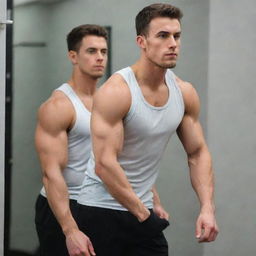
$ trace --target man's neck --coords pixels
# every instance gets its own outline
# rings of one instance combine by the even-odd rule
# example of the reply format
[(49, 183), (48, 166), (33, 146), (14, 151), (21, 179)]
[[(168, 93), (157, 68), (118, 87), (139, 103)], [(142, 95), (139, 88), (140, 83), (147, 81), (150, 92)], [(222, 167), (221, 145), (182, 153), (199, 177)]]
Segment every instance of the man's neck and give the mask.
[(135, 75), (137, 80), (140, 85), (146, 85), (150, 87), (155, 88), (162, 85), (165, 81), (165, 76), (167, 69), (156, 66), (154, 63), (147, 61), (143, 59), (139, 59), (135, 64), (131, 66), (132, 69)]
[(96, 89), (96, 84), (97, 86), (98, 79), (92, 77), (87, 75), (82, 74), (78, 74), (74, 72), (73, 73), (71, 77), (67, 82), (74, 90), (76, 92), (79, 94), (86, 96), (91, 96), (95, 93)]

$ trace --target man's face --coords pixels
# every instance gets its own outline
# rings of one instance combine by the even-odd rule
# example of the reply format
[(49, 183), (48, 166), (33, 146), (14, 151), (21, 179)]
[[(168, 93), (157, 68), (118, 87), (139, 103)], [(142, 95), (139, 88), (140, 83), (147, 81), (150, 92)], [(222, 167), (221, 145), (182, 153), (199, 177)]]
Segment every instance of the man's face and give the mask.
[(105, 69), (107, 61), (107, 43), (105, 38), (92, 35), (88, 35), (83, 38), (81, 45), (78, 51), (79, 52), (75, 52), (75, 56), (73, 64), (77, 65), (77, 68), (79, 68), (81, 73), (91, 76), (93, 78), (97, 79), (103, 76), (104, 74)]
[(180, 48), (180, 39), (181, 31), (180, 22), (176, 19), (172, 19), (165, 17), (159, 17), (152, 19), (149, 25), (148, 32), (147, 36), (143, 36), (144, 38), (144, 52), (147, 58), (152, 62), (158, 66), (164, 68), (173, 68), (175, 67)]

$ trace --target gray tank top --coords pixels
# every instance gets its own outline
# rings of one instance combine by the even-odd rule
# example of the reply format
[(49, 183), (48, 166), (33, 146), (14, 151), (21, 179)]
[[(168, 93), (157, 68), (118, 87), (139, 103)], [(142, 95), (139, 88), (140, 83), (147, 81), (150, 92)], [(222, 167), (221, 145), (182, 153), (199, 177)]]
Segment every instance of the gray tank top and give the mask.
[[(165, 81), (168, 87), (169, 93), (169, 98), (165, 105), (158, 107), (153, 106), (146, 101), (138, 84), (135, 76), (131, 68), (128, 67), (116, 72), (124, 78), (129, 87), (131, 95), (131, 105), (129, 111), (124, 119), (124, 137), (123, 150), (118, 156), (118, 161), (123, 169), (134, 191), (147, 208), (153, 208), (153, 195), (151, 190), (156, 181), (160, 161), (167, 144), (171, 136), (176, 130), (182, 119), (184, 114), (184, 106), (182, 94), (175, 80), (175, 75), (171, 70), (167, 70), (165, 77)], [(88, 163), (87, 171), (79, 197), (77, 201), (81, 204), (119, 210), (127, 210), (110, 195), (102, 181), (95, 173), (95, 162), (92, 153)]]
[[(90, 124), (90, 120), (91, 114), (86, 108), (80, 99), (76, 94), (70, 85), (65, 83), (55, 90), (62, 91), (69, 99), (73, 105), (75, 110), (76, 116), (76, 120), (73, 127), (68, 133), (68, 160), (67, 165), (63, 172), (63, 175), (67, 185), (70, 199), (74, 199), (76, 200), (79, 194), (85, 174), (87, 167), (87, 163), (90, 156), (91, 147)], [(46, 197), (44, 186), (41, 191), (41, 194)]]

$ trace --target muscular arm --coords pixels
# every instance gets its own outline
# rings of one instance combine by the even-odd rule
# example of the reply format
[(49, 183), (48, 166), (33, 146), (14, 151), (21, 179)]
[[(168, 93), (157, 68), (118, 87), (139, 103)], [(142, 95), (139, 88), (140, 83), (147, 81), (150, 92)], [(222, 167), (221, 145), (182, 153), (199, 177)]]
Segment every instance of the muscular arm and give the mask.
[(185, 113), (182, 121), (177, 130), (177, 133), (183, 145), (188, 157), (188, 163), (190, 171), (191, 183), (199, 199), (201, 208), (200, 214), (198, 220), (197, 219), (196, 235), (200, 242), (213, 241), (217, 237), (218, 229), (215, 218), (215, 209), (213, 197), (214, 195), (214, 180), (211, 159), (211, 157), (207, 147), (199, 120), (199, 111), (200, 107), (198, 95), (192, 85), (178, 80), (182, 91), (185, 107)]
[(43, 182), (46, 192), (48, 201), (54, 213), (64, 232), (66, 232), (69, 227), (76, 226), (69, 208), (69, 200), (67, 187), (62, 174), (62, 170), (65, 168), (67, 160), (67, 134), (66, 130), (69, 123), (65, 115), (61, 115), (59, 112), (60, 104), (55, 100), (50, 100), (40, 107), (38, 115), (38, 122), (36, 130), (35, 141), (37, 150), (41, 164), (43, 176)]
[(68, 156), (67, 150), (68, 146), (67, 134), (67, 130), (71, 122), (71, 115), (70, 108), (59, 99), (50, 99), (40, 107), (38, 114), (38, 121), (35, 136), (35, 142), (41, 165), (43, 176), (43, 180), (48, 202), (67, 239), (67, 245), (70, 255), (79, 255), (72, 252), (77, 249), (76, 247), (81, 247), (81, 250), (86, 250), (84, 244), (82, 247), (77, 244), (80, 242), (70, 242), (69, 239), (72, 236), (71, 240), (77, 240), (79, 235), (82, 242), (86, 242), (87, 238), (79, 231), (76, 223), (70, 211), (68, 190), (65, 181), (63, 177), (62, 172), (66, 165)]
[(104, 86), (99, 89), (94, 99), (92, 115), (91, 126), (93, 145), (93, 149), (95, 157), (95, 163), (96, 165), (95, 170), (97, 175), (99, 176), (106, 186), (110, 194), (121, 204), (137, 217), (139, 221), (143, 221), (149, 216), (149, 212), (133, 190), (126, 176), (124, 171), (117, 160), (118, 153), (122, 150), (124, 132), (123, 123), (123, 119), (129, 108), (130, 104), (130, 97), (129, 92), (125, 84), (119, 76), (113, 76)]

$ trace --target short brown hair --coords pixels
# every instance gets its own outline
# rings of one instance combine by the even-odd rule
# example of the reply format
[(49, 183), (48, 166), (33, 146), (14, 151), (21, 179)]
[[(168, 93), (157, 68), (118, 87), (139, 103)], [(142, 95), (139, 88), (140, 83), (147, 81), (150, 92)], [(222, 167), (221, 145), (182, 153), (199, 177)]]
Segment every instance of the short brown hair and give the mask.
[(180, 23), (181, 18), (182, 20), (183, 15), (182, 11), (178, 8), (172, 5), (168, 4), (165, 4), (160, 3), (156, 4), (153, 4), (145, 7), (137, 14), (135, 22), (136, 24), (136, 29), (137, 35), (147, 35), (148, 31), (148, 26), (152, 19), (159, 17), (167, 17), (171, 19), (178, 19)]
[(108, 36), (107, 31), (104, 27), (98, 25), (92, 24), (83, 24), (85, 25), (81, 25), (72, 29), (67, 36), (67, 42), (68, 50), (78, 51), (80, 48), (82, 40), (85, 36), (90, 35), (94, 35), (100, 37), (102, 37), (106, 39), (106, 41), (108, 40)]

